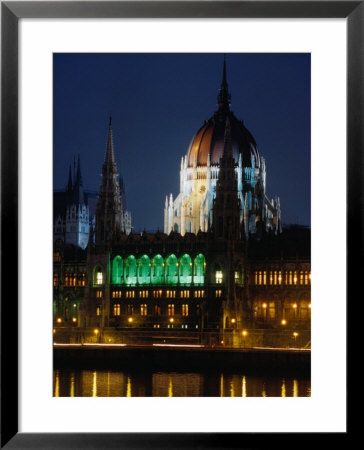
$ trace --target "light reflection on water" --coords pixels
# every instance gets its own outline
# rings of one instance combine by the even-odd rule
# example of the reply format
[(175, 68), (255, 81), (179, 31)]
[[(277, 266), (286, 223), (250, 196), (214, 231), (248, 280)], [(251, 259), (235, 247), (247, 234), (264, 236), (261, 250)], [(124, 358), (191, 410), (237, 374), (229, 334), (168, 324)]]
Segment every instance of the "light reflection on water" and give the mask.
[(129, 372), (98, 370), (56, 370), (54, 372), (53, 388), (55, 397), (311, 397), (311, 384), (308, 378), (299, 378), (292, 376), (284, 377), (268, 375), (264, 376), (257, 376), (240, 374), (220, 373), (190, 373), (168, 372)]

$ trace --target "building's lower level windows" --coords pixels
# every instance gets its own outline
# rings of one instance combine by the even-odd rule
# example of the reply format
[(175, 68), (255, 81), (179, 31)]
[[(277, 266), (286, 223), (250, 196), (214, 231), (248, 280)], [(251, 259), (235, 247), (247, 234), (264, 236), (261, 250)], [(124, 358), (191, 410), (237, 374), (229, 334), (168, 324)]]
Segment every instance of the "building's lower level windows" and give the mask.
[(154, 324), (154, 326), (152, 327), (156, 328), (160, 328), (160, 324)]
[(220, 289), (218, 290), (216, 290), (215, 293), (215, 297), (217, 298), (221, 298), (222, 292), (222, 290)]
[(127, 315), (132, 315), (133, 313), (133, 306), (132, 304), (128, 304), (127, 307)]
[(184, 317), (188, 316), (188, 304), (182, 304), (182, 316), (186, 316)]
[(101, 290), (97, 290), (96, 293), (96, 298), (101, 299), (103, 296), (103, 291)]
[(113, 307), (113, 315), (116, 316), (120, 316), (120, 304), (114, 304)]
[(168, 315), (170, 316), (174, 316), (175, 310), (174, 304), (168, 304)]
[(58, 273), (54, 273), (53, 281), (53, 285), (56, 286), (58, 286), (59, 278)]
[(188, 325), (186, 324), (182, 324), (181, 327), (183, 329), (187, 329), (188, 327)]
[(98, 306), (96, 308), (96, 315), (99, 316), (101, 315), (101, 308), (102, 307)]
[(147, 316), (147, 304), (141, 304), (140, 307), (140, 315), (143, 316)]
[(154, 305), (154, 315), (156, 316), (160, 316), (161, 314), (161, 306), (159, 305)]

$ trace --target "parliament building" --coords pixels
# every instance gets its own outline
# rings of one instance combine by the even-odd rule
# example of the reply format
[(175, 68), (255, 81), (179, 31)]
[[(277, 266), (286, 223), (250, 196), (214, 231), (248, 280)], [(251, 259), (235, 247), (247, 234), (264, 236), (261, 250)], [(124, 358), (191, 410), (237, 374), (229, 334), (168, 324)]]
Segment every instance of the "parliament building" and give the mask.
[[(115, 160), (111, 118), (109, 124), (105, 154), (99, 191), (91, 208), (86, 201), (88, 196), (80, 192), (82, 181), (79, 160), (73, 183), (70, 172), (61, 214), (58, 207), (54, 214), (54, 331), (56, 337), (69, 330), (81, 332), (82, 339), (106, 342), (146, 343), (173, 342), (236, 346), (249, 345), (274, 345), (285, 332), (295, 341), (303, 336), (300, 346), (310, 345), (311, 295), (310, 229), (302, 226), (282, 227), (279, 196), (268, 197), (266, 187), (266, 164), (252, 135), (230, 109), (230, 98), (224, 61), (222, 81), (217, 98), (217, 111), (197, 130), (180, 164), (180, 191), (174, 200), (172, 194), (166, 197), (164, 209), (164, 231), (134, 233), (131, 224), (131, 215), (126, 209), (125, 193)], [(77, 221), (78, 235), (66, 234), (70, 220)]]

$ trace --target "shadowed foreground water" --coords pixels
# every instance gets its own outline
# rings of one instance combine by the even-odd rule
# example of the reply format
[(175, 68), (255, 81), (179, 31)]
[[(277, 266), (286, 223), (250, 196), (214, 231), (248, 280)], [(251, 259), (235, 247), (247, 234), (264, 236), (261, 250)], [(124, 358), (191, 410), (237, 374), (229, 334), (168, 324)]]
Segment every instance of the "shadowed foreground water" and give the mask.
[(53, 385), (55, 397), (311, 397), (311, 383), (309, 378), (300, 376), (261, 375), (257, 376), (231, 373), (211, 372), (187, 373), (177, 372), (151, 372), (94, 370), (75, 370), (55, 369)]

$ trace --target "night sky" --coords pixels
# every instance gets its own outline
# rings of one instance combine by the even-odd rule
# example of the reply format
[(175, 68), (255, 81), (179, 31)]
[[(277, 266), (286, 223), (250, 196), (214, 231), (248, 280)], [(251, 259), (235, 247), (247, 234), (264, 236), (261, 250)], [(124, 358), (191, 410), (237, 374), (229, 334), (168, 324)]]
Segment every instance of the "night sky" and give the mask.
[[(163, 229), (163, 215), (165, 196), (170, 193), (175, 197), (179, 192), (179, 176), (181, 157), (186, 154), (191, 139), (206, 119), (210, 118), (217, 108), (216, 99), (222, 76), (223, 54), (130, 54), (54, 54), (54, 189), (64, 189), (67, 185), (69, 165), (80, 155), (84, 188), (95, 192), (99, 189), (101, 169), (105, 154), (109, 117), (112, 116), (112, 123), (116, 161), (125, 183), (127, 204), (135, 231)], [(276, 194), (280, 197), (283, 224), (311, 225), (310, 208), (310, 132), (310, 88), (310, 54), (226, 54), (228, 88), (231, 95), (231, 109), (255, 137), (261, 156), (265, 157), (267, 176), (267, 195), (271, 198)]]

